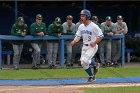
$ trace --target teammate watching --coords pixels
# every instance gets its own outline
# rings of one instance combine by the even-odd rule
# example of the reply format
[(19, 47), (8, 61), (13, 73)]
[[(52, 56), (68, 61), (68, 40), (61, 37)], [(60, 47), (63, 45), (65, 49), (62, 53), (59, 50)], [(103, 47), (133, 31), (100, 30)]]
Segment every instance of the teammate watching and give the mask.
[[(69, 14), (66, 18), (66, 22), (65, 22), (62, 24), (63, 28), (63, 34), (66, 35), (74, 35), (76, 31), (76, 29), (75, 24), (71, 21), (73, 21), (73, 17), (70, 15)], [(70, 40), (66, 40), (65, 42), (67, 51), (67, 57), (66, 62), (67, 60), (66, 64), (68, 67), (71, 66), (73, 66), (72, 57), (72, 46), (70, 44), (71, 41)]]
[[(30, 27), (31, 31), (31, 35), (35, 36), (39, 36), (43, 37), (46, 33), (46, 24), (42, 22), (43, 17), (42, 16), (41, 14), (37, 14), (36, 17), (36, 22), (33, 23), (33, 25), (32, 23)], [(31, 44), (34, 50), (33, 53), (33, 59), (32, 68), (34, 69), (38, 69), (40, 66), (40, 57), (41, 47), (42, 41), (31, 41)]]
[[(100, 60), (102, 64), (103, 68), (104, 67), (112, 65), (111, 62), (112, 64), (111, 59), (111, 39), (106, 39), (102, 40), (99, 44), (99, 54)], [(114, 23), (112, 22), (112, 18), (109, 16), (107, 16), (106, 19), (106, 21), (100, 24), (102, 25), (100, 26), (102, 31), (105, 36), (112, 36), (113, 35)]]
[(97, 16), (92, 16), (92, 22), (96, 24), (100, 27), (100, 24), (97, 22), (99, 21)]
[[(115, 66), (119, 66), (118, 61), (120, 59), (121, 55), (121, 40), (119, 39), (117, 40), (113, 40), (112, 47), (113, 47), (112, 50), (112, 61), (114, 62)], [(117, 21), (114, 25), (114, 34), (117, 35), (122, 35), (127, 33), (128, 31), (127, 25), (124, 21), (123, 23), (123, 17), (120, 15), (117, 16)]]
[[(77, 62), (80, 67), (81, 65), (81, 63), (79, 59), (79, 55), (78, 57), (76, 56), (78, 52), (82, 50), (83, 41), (81, 40), (75, 44), (72, 48), (73, 50), (72, 51), (73, 53), (72, 58), (74, 63), (76, 63)], [(76, 23), (76, 31), (77, 31), (79, 26), (82, 24), (82, 20), (80, 18), (79, 22)]]
[[(48, 41), (47, 47), (48, 51), (48, 57), (47, 55), (48, 59), (48, 63), (50, 70), (52, 68), (56, 68), (56, 62), (58, 49), (59, 44), (57, 39), (56, 41), (52, 40), (54, 41)], [(58, 17), (56, 17), (54, 22), (53, 23), (49, 25), (47, 33), (47, 35), (58, 37), (62, 37), (61, 36), (63, 29), (62, 25), (61, 24), (61, 19)]]
[[(83, 23), (83, 24), (80, 25), (77, 32), (76, 33), (74, 40), (71, 43), (72, 46), (81, 39), (79, 38), (82, 37), (83, 39), (83, 45), (82, 49), (81, 58), (80, 57), (82, 67), (84, 68), (86, 72), (89, 76), (88, 82), (92, 82), (96, 80), (95, 78), (95, 74), (96, 74), (99, 68), (99, 62), (98, 64), (94, 61), (92, 59), (93, 55), (94, 56), (98, 49), (98, 45), (97, 44), (102, 40), (103, 36), (103, 34), (101, 30), (97, 25), (90, 21), (91, 14), (90, 11), (85, 9), (86, 10), (82, 10), (80, 14), (80, 17)], [(89, 66), (90, 64), (97, 69), (96, 70), (96, 72), (95, 70), (93, 75), (93, 72), (91, 70), (90, 66)]]
[[(24, 19), (22, 17), (18, 17), (18, 18), (15, 24), (13, 24), (11, 31), (11, 35), (18, 36), (26, 36), (27, 32), (27, 26), (24, 22)], [(14, 41), (12, 42), (13, 48), (14, 53), (13, 60), (14, 69), (17, 70), (19, 69), (19, 63), (22, 51), (23, 47), (23, 45), (24, 41), (17, 40), (19, 41)]]

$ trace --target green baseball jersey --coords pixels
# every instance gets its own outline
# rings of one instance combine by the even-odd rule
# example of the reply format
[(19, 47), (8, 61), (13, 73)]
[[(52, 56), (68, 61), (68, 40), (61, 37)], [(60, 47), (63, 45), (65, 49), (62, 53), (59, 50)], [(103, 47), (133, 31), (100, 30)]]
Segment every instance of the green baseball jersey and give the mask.
[(47, 35), (56, 36), (60, 33), (62, 34), (63, 30), (63, 29), (62, 25), (58, 26), (53, 25), (55, 24), (50, 24), (47, 31)]
[[(40, 32), (44, 32), (45, 35), (46, 33), (46, 24), (42, 22), (41, 25), (39, 25), (35, 23), (33, 23), (30, 27), (31, 35), (36, 36), (38, 35), (36, 34)], [(40, 41), (32, 41), (32, 43), (40, 43)]]
[[(22, 32), (26, 32), (27, 34), (27, 27), (28, 29), (27, 24), (23, 24), (22, 26), (18, 26), (16, 22), (15, 24), (13, 24), (11, 31), (11, 35), (17, 36), (21, 36), (21, 35)], [(13, 41), (13, 44), (19, 44), (17, 45), (22, 44), (23, 44), (23, 41), (17, 40), (18, 41)]]

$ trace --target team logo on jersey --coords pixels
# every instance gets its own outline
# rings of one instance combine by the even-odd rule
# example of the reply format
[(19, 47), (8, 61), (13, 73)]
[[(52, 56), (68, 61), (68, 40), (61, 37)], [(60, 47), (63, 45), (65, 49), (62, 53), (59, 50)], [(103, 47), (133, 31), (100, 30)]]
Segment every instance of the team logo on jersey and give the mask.
[(82, 29), (81, 34), (87, 34), (92, 35), (92, 32), (91, 32), (87, 30), (83, 30)]
[(17, 31), (17, 33), (21, 33), (21, 30), (20, 29), (16, 29)]

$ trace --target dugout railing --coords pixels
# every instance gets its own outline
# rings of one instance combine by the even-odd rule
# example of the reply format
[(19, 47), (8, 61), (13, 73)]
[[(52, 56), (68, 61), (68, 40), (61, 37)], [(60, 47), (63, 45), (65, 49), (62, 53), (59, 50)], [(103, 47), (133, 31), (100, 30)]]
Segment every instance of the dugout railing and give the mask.
[[(60, 40), (60, 59), (61, 63), (60, 61), (61, 67), (62, 68), (64, 68), (64, 41), (70, 39), (68, 40), (72, 40), (74, 37), (74, 35), (63, 35), (62, 37), (58, 38), (59, 37), (49, 36), (47, 35), (43, 37), (37, 36), (30, 36), (30, 35), (23, 37), (18, 36), (4, 35), (0, 35), (0, 68), (2, 68), (2, 53), (3, 55), (2, 46), (2, 42), (1, 44), (2, 40)], [(122, 48), (121, 55), (122, 55), (121, 60), (122, 60), (121, 65), (124, 66), (125, 64), (125, 43), (124, 39), (125, 41), (125, 36), (123, 35), (114, 35), (112, 36), (106, 36), (102, 39), (121, 39), (122, 43), (121, 41)]]

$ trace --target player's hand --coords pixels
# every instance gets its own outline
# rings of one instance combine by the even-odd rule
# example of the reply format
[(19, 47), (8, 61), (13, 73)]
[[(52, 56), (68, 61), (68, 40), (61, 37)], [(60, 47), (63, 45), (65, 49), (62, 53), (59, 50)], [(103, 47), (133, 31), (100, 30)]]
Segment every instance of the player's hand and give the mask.
[(95, 42), (91, 42), (90, 45), (91, 46), (93, 47), (96, 46), (97, 43)]
[(75, 42), (74, 40), (70, 42), (71, 47), (72, 46), (76, 43)]
[(122, 29), (122, 33), (126, 32), (124, 31), (126, 30)]
[(58, 35), (58, 37), (61, 37), (62, 36), (60, 32)]
[(42, 37), (43, 35), (44, 37), (44, 32), (40, 32)]
[(44, 36), (44, 32), (39, 32), (38, 35), (40, 36)]
[(112, 37), (113, 33), (114, 32), (110, 32), (108, 33), (107, 34), (107, 35), (111, 35)]
[(27, 33), (23, 32), (22, 31), (21, 36), (25, 36), (26, 34)]

